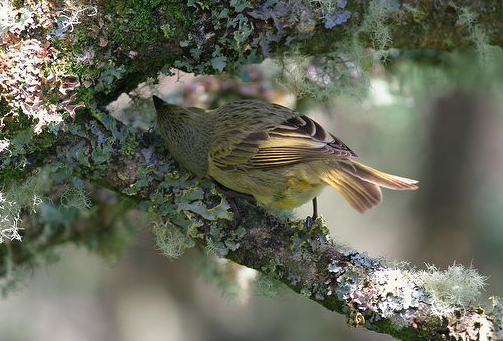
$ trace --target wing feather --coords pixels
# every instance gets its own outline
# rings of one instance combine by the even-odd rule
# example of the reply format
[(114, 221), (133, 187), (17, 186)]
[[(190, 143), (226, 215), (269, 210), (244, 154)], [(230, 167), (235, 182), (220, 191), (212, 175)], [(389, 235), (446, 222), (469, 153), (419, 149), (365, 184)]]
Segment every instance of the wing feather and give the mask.
[[(227, 130), (224, 134), (236, 142), (233, 148), (216, 148), (217, 151), (210, 156), (215, 165), (223, 169), (264, 168), (277, 167), (331, 157), (338, 158), (345, 158), (356, 157), (356, 154), (337, 138), (328, 132), (316, 122), (308, 117), (299, 115), (287, 108), (277, 105), (264, 104), (264, 112), (258, 112), (247, 107), (248, 114), (233, 112), (227, 115), (242, 115), (242, 120), (249, 120), (254, 125), (249, 127), (247, 132), (239, 131), (234, 127)], [(242, 104), (256, 107), (260, 103), (248, 102)], [(257, 124), (260, 118), (256, 116), (263, 115), (265, 123)], [(276, 124), (270, 124), (271, 114), (275, 120)], [(222, 122), (225, 122), (225, 117), (222, 117)], [(274, 107), (272, 111), (269, 106)]]

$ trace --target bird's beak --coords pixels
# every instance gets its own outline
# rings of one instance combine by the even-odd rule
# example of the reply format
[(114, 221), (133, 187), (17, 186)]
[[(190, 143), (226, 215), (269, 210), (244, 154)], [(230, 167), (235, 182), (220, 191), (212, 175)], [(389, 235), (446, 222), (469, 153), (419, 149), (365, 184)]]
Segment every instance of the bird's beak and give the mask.
[(154, 105), (156, 109), (157, 110), (161, 109), (163, 106), (167, 104), (165, 101), (158, 97), (154, 95), (152, 96), (154, 104)]

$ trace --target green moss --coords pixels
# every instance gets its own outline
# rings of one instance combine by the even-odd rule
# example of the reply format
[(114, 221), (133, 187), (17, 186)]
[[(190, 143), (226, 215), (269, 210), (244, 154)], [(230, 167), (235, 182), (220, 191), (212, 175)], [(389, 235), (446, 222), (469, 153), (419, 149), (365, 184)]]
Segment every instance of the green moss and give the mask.
[(146, 50), (149, 45), (153, 45), (157, 42), (164, 39), (174, 39), (187, 29), (194, 21), (193, 17), (187, 6), (186, 1), (138, 0), (116, 1), (108, 1), (102, 4), (106, 11), (114, 13), (114, 21), (110, 23), (107, 29), (113, 36), (115, 42), (121, 45), (127, 46), (131, 49)]
[(28, 116), (22, 112), (18, 112), (16, 115), (10, 116), (6, 116), (10, 111), (10, 107), (6, 101), (2, 98), (0, 101), (0, 112), (2, 115), (4, 127), (0, 131), (0, 139), (12, 139), (19, 131), (29, 129), (33, 125), (34, 121), (33, 117)]
[[(384, 319), (377, 321), (373, 321), (373, 326), (367, 325), (370, 330), (375, 330), (382, 333), (394, 336), (403, 341), (410, 341), (431, 340), (435, 337), (439, 337), (436, 335), (430, 336), (427, 332), (419, 330), (416, 328), (409, 327), (403, 328), (399, 328), (389, 319)], [(438, 325), (440, 330), (442, 326), (438, 319), (434, 321), (436, 325)], [(427, 325), (434, 325), (433, 323)]]
[(5, 166), (1, 165), (0, 166), (0, 183), (3, 184), (7, 184), (11, 182), (12, 181), (20, 180), (26, 177), (26, 174), (24, 170), (13, 164), (9, 164)]
[[(55, 39), (59, 50), (64, 51), (65, 60), (61, 61), (60, 66), (63, 73), (72, 75), (79, 79), (81, 86), (76, 90), (79, 98), (84, 101), (87, 106), (92, 109), (107, 102), (108, 95), (112, 98), (121, 92), (127, 92), (132, 83), (143, 81), (147, 75), (135, 61), (144, 59), (152, 54), (159, 55), (159, 50), (182, 40), (194, 21), (193, 10), (189, 11), (186, 1), (137, 0), (130, 0), (124, 1), (114, 0), (101, 2), (96, 6), (101, 10), (94, 16), (83, 17), (82, 24), (76, 25), (73, 34), (73, 39)], [(150, 59), (149, 71), (154, 75), (156, 67), (151, 64), (161, 65), (165, 63), (172, 65), (172, 60), (160, 60), (154, 64)], [(122, 81), (127, 77), (127, 82)]]
[(169, 39), (174, 37), (175, 33), (175, 29), (170, 23), (166, 23), (166, 24), (160, 26), (161, 29), (165, 38)]
[(19, 9), (25, 6), (25, 4), (24, 0), (13, 0), (12, 2), (12, 6), (17, 9)]

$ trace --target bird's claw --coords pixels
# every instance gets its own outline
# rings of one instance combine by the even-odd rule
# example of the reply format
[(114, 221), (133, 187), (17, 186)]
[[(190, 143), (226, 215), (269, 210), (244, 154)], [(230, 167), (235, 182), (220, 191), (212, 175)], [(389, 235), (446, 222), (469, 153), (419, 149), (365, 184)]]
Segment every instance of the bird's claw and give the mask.
[(311, 228), (313, 224), (313, 217), (309, 216), (307, 216), (305, 220), (305, 224), (304, 225), (305, 229), (307, 229), (307, 230)]

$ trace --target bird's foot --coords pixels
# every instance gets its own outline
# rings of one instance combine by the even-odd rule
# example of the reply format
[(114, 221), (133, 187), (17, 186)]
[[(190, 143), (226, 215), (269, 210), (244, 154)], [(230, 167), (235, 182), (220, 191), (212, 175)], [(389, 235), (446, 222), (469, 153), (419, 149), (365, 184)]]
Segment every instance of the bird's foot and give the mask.
[(312, 201), (313, 207), (313, 215), (311, 216), (306, 217), (305, 224), (305, 229), (307, 230), (311, 228), (313, 224), (316, 220), (318, 216), (317, 205), (317, 199), (315, 196)]
[(313, 225), (317, 218), (317, 216), (313, 216), (315, 215), (311, 216), (307, 216), (305, 220), (304, 226), (306, 230), (309, 230)]
[(309, 230), (311, 227), (313, 223), (313, 220), (311, 216), (307, 216), (305, 220), (304, 228), (307, 230)]
[(234, 213), (234, 227), (237, 228), (240, 224), (242, 220), (242, 217), (240, 213), (239, 209), (236, 204), (235, 199), (232, 197), (228, 197), (227, 200), (229, 204), (229, 205)]

